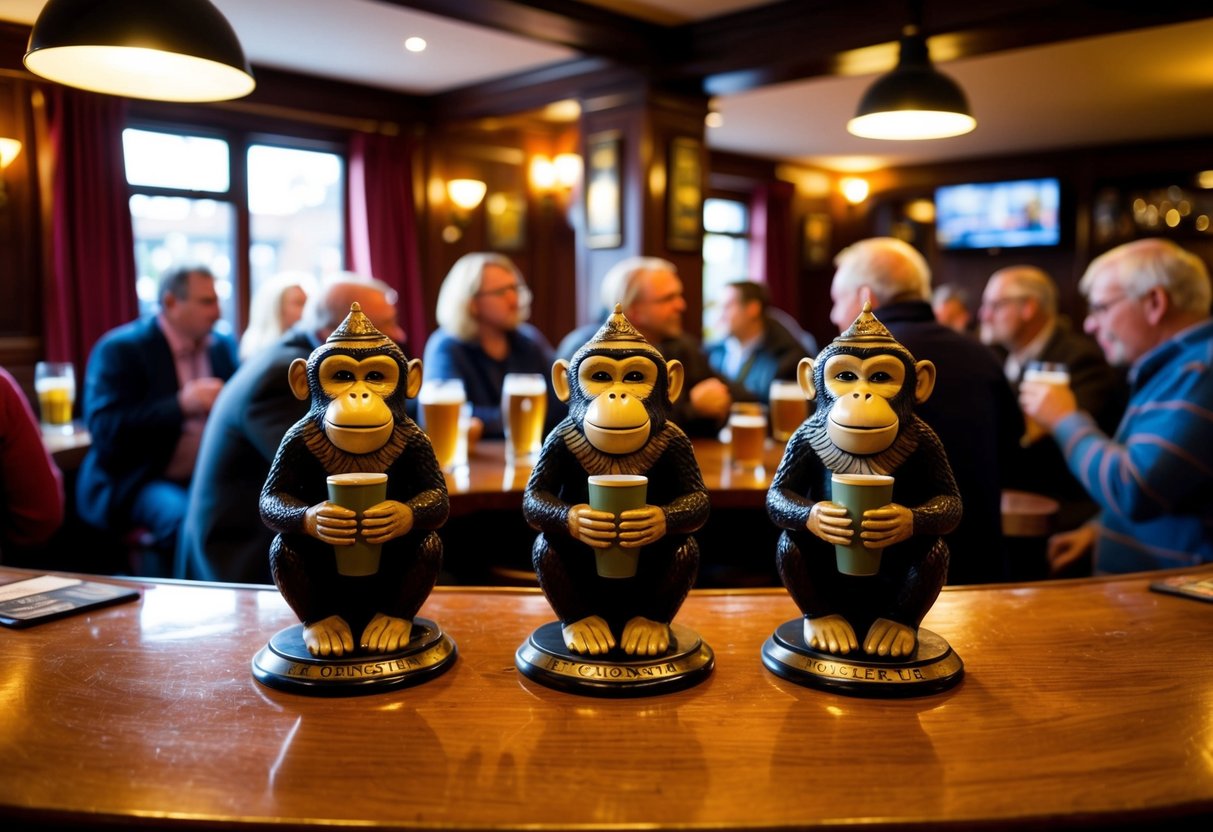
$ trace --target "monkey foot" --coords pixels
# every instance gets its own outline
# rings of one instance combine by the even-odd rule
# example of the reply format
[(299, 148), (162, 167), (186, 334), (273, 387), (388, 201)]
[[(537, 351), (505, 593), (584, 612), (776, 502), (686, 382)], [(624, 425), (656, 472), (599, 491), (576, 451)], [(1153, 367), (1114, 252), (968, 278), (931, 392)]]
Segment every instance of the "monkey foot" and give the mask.
[(840, 615), (827, 615), (815, 618), (804, 617), (804, 640), (807, 645), (818, 650), (838, 655), (845, 655), (858, 648), (858, 643), (853, 627)]
[(604, 654), (615, 647), (616, 641), (605, 620), (599, 616), (590, 616), (563, 627), (562, 633), (565, 644), (569, 650), (575, 653), (594, 655)]
[(314, 656), (326, 657), (330, 656), (339, 657), (354, 649), (352, 633), (347, 622), (339, 616), (334, 615), (303, 627), (303, 641), (310, 653)]
[(668, 651), (671, 637), (669, 624), (650, 620), (639, 615), (628, 621), (624, 627), (621, 639), (621, 645), (624, 652), (629, 655), (652, 656), (662, 655)]
[(864, 644), (864, 651), (869, 654), (894, 657), (909, 656), (913, 654), (917, 646), (917, 629), (887, 619), (879, 618), (872, 625), (867, 634)]
[(360, 641), (361, 648), (370, 652), (377, 652), (382, 653), (393, 652), (408, 645), (413, 624), (412, 620), (388, 616), (378, 612), (363, 631)]

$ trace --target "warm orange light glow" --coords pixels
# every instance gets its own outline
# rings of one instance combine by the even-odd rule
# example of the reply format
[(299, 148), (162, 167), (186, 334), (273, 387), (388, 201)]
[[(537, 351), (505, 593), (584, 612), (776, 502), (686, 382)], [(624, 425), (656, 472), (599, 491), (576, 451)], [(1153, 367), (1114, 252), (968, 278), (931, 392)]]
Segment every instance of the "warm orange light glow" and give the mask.
[(10, 138), (0, 138), (0, 170), (6, 169), (20, 152), (22, 148), (22, 143), (18, 140)]
[(454, 179), (447, 182), (447, 194), (454, 205), (463, 210), (469, 211), (477, 207), (483, 199), (487, 190), (486, 182), (470, 179)]
[(869, 183), (865, 179), (858, 177), (845, 177), (839, 181), (840, 188), (847, 201), (852, 204), (858, 204), (863, 202), (867, 198), (869, 191)]

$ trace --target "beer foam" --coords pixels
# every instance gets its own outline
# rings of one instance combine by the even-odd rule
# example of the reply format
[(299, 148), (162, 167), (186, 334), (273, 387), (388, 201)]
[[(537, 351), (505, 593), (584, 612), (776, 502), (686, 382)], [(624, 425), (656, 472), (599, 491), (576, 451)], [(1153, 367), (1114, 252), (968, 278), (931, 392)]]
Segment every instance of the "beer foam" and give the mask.
[(798, 383), (792, 382), (777, 382), (772, 383), (769, 394), (770, 399), (791, 400), (808, 400)]
[(1055, 370), (1042, 370), (1030, 369), (1024, 372), (1024, 381), (1043, 383), (1055, 385), (1068, 386), (1070, 382), (1070, 377), (1068, 372)]
[(388, 478), (386, 473), (357, 472), (341, 474), (329, 475), (326, 480), (328, 484), (342, 486), (354, 486), (375, 485), (386, 483)]
[(503, 384), (503, 395), (512, 395), (525, 396), (546, 394), (546, 379), (540, 374), (506, 374)]
[(418, 395), (418, 401), (422, 403), (443, 404), (461, 404), (466, 401), (466, 393), (461, 382), (451, 383), (442, 381), (424, 383)]
[(729, 426), (765, 429), (767, 422), (766, 417), (761, 415), (743, 414), (732, 414), (729, 419)]

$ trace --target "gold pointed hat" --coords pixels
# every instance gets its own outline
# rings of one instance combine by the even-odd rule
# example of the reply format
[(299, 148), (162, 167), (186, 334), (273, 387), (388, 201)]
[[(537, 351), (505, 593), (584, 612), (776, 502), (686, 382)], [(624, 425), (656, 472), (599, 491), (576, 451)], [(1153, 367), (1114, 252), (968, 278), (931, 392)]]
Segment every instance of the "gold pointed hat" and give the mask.
[(372, 348), (378, 346), (394, 346), (394, 342), (378, 330), (362, 311), (359, 302), (352, 302), (349, 313), (339, 326), (332, 332), (325, 341), (330, 344), (340, 344), (351, 347), (362, 348)]
[(578, 353), (594, 348), (600, 348), (622, 350), (647, 350), (660, 359), (660, 352), (646, 340), (622, 312), (621, 304), (617, 303), (612, 314), (607, 319), (591, 339), (578, 349)]
[(861, 312), (848, 329), (835, 338), (833, 343), (843, 346), (874, 347), (895, 345), (903, 347), (892, 335), (882, 322), (873, 315), (870, 302), (865, 301)]

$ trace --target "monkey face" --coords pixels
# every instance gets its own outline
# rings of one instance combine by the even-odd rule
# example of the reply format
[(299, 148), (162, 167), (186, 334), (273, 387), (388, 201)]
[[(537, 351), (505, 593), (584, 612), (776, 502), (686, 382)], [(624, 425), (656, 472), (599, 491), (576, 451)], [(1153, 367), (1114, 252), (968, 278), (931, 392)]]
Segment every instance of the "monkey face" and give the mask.
[(892, 445), (898, 434), (899, 417), (891, 403), (902, 389), (907, 371), (904, 362), (893, 354), (878, 354), (865, 358), (846, 353), (839, 353), (828, 358), (824, 370), (824, 384), (834, 401), (827, 423), (827, 433), (837, 447), (856, 455), (869, 455), (881, 452)]
[(626, 454), (640, 449), (648, 440), (653, 425), (646, 403), (652, 394), (658, 379), (658, 367), (652, 359), (642, 356), (633, 356), (617, 359), (602, 355), (589, 355), (578, 366), (578, 382), (588, 403), (583, 421), (583, 427), (587, 440), (601, 452), (613, 454)]
[(321, 388), (328, 401), (324, 416), (324, 430), (335, 446), (349, 453), (358, 454), (371, 453), (386, 444), (394, 428), (393, 412), (386, 402), (395, 392), (400, 380), (400, 367), (390, 355), (373, 355), (359, 360), (349, 355), (335, 354), (324, 358), (318, 369), (318, 377)]

